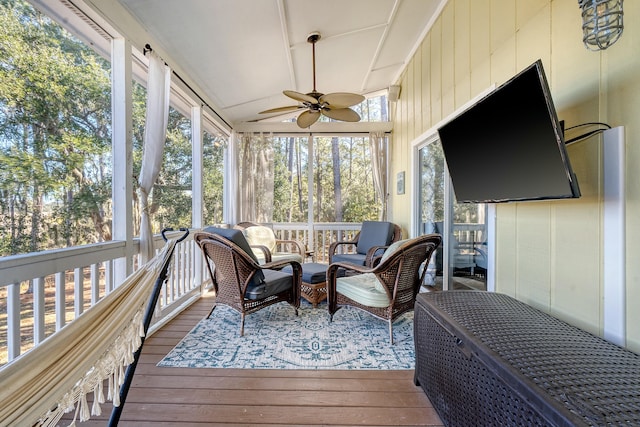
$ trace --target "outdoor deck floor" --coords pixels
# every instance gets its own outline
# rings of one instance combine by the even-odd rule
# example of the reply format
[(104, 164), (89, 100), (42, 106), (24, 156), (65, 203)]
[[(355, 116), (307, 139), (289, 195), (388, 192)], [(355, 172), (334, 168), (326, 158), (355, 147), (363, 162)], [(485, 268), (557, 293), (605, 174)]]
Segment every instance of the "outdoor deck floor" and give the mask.
[[(281, 370), (268, 370), (169, 368), (155, 366), (210, 310), (213, 298), (205, 296), (157, 332), (146, 341), (136, 373), (120, 419), (119, 426), (201, 426), (205, 425), (224, 426), (439, 426), (443, 425), (431, 403), (421, 389), (413, 384), (413, 371)], [(112, 408), (110, 404), (102, 404), (103, 414), (77, 426), (105, 426)]]

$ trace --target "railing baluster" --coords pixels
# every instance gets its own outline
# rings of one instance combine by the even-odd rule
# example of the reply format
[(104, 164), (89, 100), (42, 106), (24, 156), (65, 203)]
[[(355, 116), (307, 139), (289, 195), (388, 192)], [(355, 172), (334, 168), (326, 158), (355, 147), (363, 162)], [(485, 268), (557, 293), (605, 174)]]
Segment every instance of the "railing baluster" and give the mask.
[(187, 264), (188, 268), (188, 276), (184, 277), (186, 292), (193, 290), (193, 283), (192, 279), (195, 274), (195, 255), (193, 250), (193, 246), (188, 242), (182, 242), (183, 245), (187, 251), (189, 256), (189, 260)]
[(33, 322), (34, 346), (37, 345), (44, 340), (46, 336), (45, 327), (45, 278), (43, 277), (33, 279), (33, 315), (34, 317)]
[(84, 280), (83, 273), (84, 271), (82, 267), (74, 268), (74, 310), (76, 318), (80, 316), (83, 312), (84, 292)]
[(100, 281), (100, 277), (99, 264), (91, 264), (91, 272), (90, 276), (91, 284), (91, 306), (95, 305), (100, 298), (99, 293)]
[(7, 330), (8, 360), (11, 361), (20, 355), (21, 349), (20, 312), (20, 283), (13, 283), (8, 285), (7, 286)]
[(170, 286), (170, 279), (168, 279), (167, 281), (166, 279), (164, 286), (162, 286), (161, 295), (159, 304), (161, 308), (163, 308), (167, 306), (168, 291), (166, 287)]
[(109, 260), (104, 262), (105, 270), (105, 294), (108, 294), (114, 290), (113, 271), (113, 267), (114, 265), (113, 260)]
[[(169, 291), (167, 297), (168, 297), (167, 304), (168, 306), (175, 298), (176, 278), (177, 274), (172, 274), (169, 278)], [(176, 272), (179, 265), (179, 253), (175, 261), (174, 266), (175, 270)]]
[(182, 284), (183, 280), (182, 277), (184, 273), (184, 248), (178, 247), (177, 259), (178, 263), (175, 276), (176, 286), (175, 293), (172, 303), (179, 299), (182, 294)]
[(64, 327), (66, 320), (66, 309), (65, 305), (66, 301), (65, 282), (65, 272), (59, 272), (54, 275), (55, 277), (55, 309), (56, 327), (56, 331), (58, 331)]

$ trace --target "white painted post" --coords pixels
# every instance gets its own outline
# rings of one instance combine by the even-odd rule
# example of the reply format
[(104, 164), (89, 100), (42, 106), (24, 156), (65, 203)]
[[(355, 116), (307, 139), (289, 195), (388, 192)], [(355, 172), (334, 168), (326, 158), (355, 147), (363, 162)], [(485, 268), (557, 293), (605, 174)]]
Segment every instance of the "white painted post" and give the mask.
[(59, 272), (54, 275), (55, 279), (55, 311), (56, 327), (56, 331), (58, 331), (64, 327), (66, 322), (66, 306), (65, 283), (65, 272)]
[(44, 287), (45, 281), (45, 277), (41, 277), (33, 279), (33, 300), (34, 332), (33, 330), (34, 345), (40, 344), (45, 338), (45, 292)]
[[(191, 109), (192, 141), (192, 226), (195, 230), (204, 227), (203, 210), (204, 205), (203, 164), (203, 132), (202, 119), (203, 121), (202, 107), (198, 106)], [(196, 253), (195, 260), (195, 273), (193, 276), (193, 284), (189, 287), (200, 286), (203, 282), (203, 258), (200, 253)]]
[(100, 299), (99, 291), (100, 283), (100, 273), (99, 269), (100, 265), (97, 263), (91, 265), (91, 306), (95, 305)]
[(133, 241), (132, 199), (133, 195), (132, 138), (132, 117), (133, 113), (132, 98), (132, 54), (130, 42), (123, 38), (117, 38), (112, 41), (111, 67), (112, 71), (112, 158), (113, 164), (112, 197), (113, 204), (112, 239), (126, 242), (124, 258), (116, 260), (113, 277), (116, 284), (123, 283), (126, 277), (132, 273)]
[(315, 242), (314, 219), (313, 184), (314, 186), (314, 138), (313, 134), (309, 134), (308, 141), (308, 191), (308, 226), (309, 240), (308, 245), (310, 249), (315, 251)]
[(604, 132), (603, 150), (604, 186), (604, 217), (603, 221), (604, 235), (603, 251), (604, 309), (604, 338), (618, 345), (625, 346), (626, 342), (626, 256), (625, 177), (625, 148), (624, 127), (617, 127)]
[(84, 288), (84, 276), (83, 278), (84, 270), (82, 267), (74, 268), (74, 310), (76, 318), (80, 316), (83, 312)]
[(20, 283), (13, 283), (6, 286), (7, 288), (7, 335), (8, 357), (8, 361), (11, 361), (20, 355), (21, 349), (20, 318)]

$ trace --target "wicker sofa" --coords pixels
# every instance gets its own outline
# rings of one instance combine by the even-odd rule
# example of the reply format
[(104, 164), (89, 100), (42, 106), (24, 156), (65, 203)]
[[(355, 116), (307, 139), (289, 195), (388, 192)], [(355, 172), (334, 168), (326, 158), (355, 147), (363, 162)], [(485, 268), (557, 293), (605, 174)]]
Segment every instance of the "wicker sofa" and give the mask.
[(421, 386), (447, 426), (579, 426), (640, 425), (640, 356), (571, 325), (504, 294), (476, 291), (447, 291), (418, 294), (414, 314), (416, 364), (415, 369), (415, 383)]

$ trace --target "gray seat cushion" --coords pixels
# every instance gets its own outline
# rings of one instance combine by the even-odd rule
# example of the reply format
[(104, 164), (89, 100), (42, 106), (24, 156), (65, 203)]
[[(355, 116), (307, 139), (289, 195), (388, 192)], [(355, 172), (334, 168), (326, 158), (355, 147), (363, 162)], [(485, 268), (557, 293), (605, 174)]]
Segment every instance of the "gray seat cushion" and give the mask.
[(256, 283), (253, 281), (249, 285), (245, 294), (245, 298), (253, 300), (262, 299), (285, 291), (292, 288), (293, 280), (293, 275), (281, 271), (264, 269), (263, 271), (265, 279), (262, 283)]
[(332, 257), (332, 262), (345, 262), (358, 265), (365, 265), (366, 258), (365, 254), (354, 253), (352, 254), (334, 254)]
[(381, 221), (363, 221), (356, 248), (356, 252), (360, 254), (366, 254), (369, 249), (374, 246), (387, 246), (390, 244), (393, 237), (394, 227), (393, 223)]
[[(326, 273), (328, 266), (327, 264), (315, 263), (307, 263), (301, 264), (302, 270), (302, 281), (309, 284), (314, 284), (324, 282), (326, 281)], [(292, 273), (292, 266), (287, 266), (282, 269), (283, 272)]]

